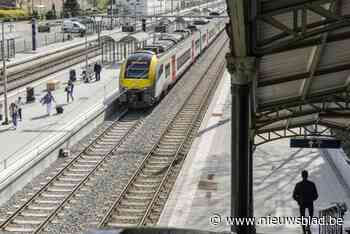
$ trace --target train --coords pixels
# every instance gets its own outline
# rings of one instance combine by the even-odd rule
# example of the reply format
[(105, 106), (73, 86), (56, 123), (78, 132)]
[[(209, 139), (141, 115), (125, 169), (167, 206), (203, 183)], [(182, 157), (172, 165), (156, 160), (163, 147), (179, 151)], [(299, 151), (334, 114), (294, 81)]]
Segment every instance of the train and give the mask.
[(138, 50), (128, 56), (124, 63), (120, 66), (119, 87), (121, 95), (119, 99), (120, 103), (128, 106), (134, 108), (150, 107), (155, 105), (167, 94), (170, 89), (184, 73), (225, 28), (225, 20), (222, 18), (207, 20), (197, 20), (196, 25), (192, 25), (186, 29), (176, 30), (171, 33), (162, 33), (155, 38), (140, 50)]

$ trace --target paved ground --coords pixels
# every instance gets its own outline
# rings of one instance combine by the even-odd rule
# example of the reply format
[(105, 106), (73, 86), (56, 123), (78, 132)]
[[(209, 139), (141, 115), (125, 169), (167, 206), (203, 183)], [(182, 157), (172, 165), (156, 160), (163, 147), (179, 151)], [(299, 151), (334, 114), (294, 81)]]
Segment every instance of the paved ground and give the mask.
[[(227, 181), (230, 177), (230, 163), (228, 163), (230, 158), (230, 133), (229, 129), (230, 123), (230, 102), (227, 98), (229, 97), (229, 74), (225, 72), (224, 77), (216, 93), (212, 103), (200, 129), (197, 137), (186, 160), (183, 168), (176, 182), (174, 190), (170, 196), (159, 223), (162, 226), (181, 227), (194, 229), (218, 231), (230, 231), (230, 227), (223, 225), (211, 225), (210, 218), (215, 214), (220, 214), (222, 217), (230, 215), (230, 183)], [(213, 178), (210, 178), (212, 174)]]
[[(224, 218), (230, 214), (230, 186), (231, 182), (230, 173), (231, 160), (230, 155), (230, 114), (231, 104), (228, 90), (229, 82), (228, 77), (220, 89), (221, 96), (214, 100), (215, 106), (209, 111), (189, 154), (165, 209), (163, 213), (159, 224), (163, 226), (180, 227), (219, 231), (228, 231), (229, 227), (223, 222)], [(292, 194), (295, 184), (301, 180), (300, 173), (305, 169), (309, 171), (311, 180), (315, 182), (319, 192), (319, 198), (315, 204), (315, 214), (317, 215), (320, 208), (327, 206), (334, 202), (345, 202), (350, 208), (350, 199), (336, 174), (334, 167), (331, 167), (322, 151), (315, 149), (290, 149), (289, 144), (289, 138), (260, 146), (254, 151), (254, 201), (255, 217), (275, 216), (280, 217), (299, 217), (298, 205), (292, 198)], [(297, 225), (257, 225), (257, 233), (276, 233), (290, 234), (301, 233), (301, 228)], [(221, 215), (222, 222), (215, 226), (210, 223), (210, 219), (215, 214)], [(318, 233), (318, 226), (313, 226), (313, 233)], [(344, 221), (350, 220), (348, 214)], [(226, 101), (222, 101), (222, 96), (226, 97)], [(208, 180), (210, 174), (214, 176)]]
[[(119, 68), (117, 65), (113, 67), (106, 67), (102, 70), (100, 82), (93, 82), (88, 84), (76, 81), (74, 91), (75, 101), (68, 104), (66, 102), (66, 94), (64, 90), (68, 77), (68, 70), (56, 74), (36, 84), (35, 90), (36, 102), (24, 105), (23, 110), (23, 114), (24, 118), (16, 130), (12, 130), (12, 126), (0, 126), (0, 142), (8, 147), (3, 148), (0, 157), (0, 165), (3, 160), (7, 159), (7, 165), (16, 162), (16, 158), (28, 149), (32, 149), (36, 145), (40, 145), (40, 142), (47, 140), (60, 130), (62, 126), (78, 118), (82, 114), (89, 111), (96, 103), (101, 103), (108, 94), (118, 91), (118, 84)], [(40, 99), (45, 94), (46, 86), (45, 80), (54, 79), (60, 80), (62, 84), (59, 89), (53, 92), (58, 104), (63, 104), (65, 110), (63, 115), (46, 116), (46, 107), (39, 103)], [(26, 97), (22, 91), (22, 93), (10, 95), (9, 103), (17, 99), (18, 96)], [(80, 65), (76, 65), (77, 74), (81, 73)]]

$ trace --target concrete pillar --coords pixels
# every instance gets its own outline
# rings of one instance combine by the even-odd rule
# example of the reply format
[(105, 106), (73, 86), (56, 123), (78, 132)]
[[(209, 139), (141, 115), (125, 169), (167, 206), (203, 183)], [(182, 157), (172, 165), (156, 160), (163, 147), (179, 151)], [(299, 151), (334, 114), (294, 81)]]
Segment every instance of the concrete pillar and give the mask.
[[(253, 180), (252, 163), (252, 152), (251, 147), (252, 137), (250, 129), (251, 129), (251, 101), (250, 97), (252, 89), (252, 81), (256, 75), (256, 71), (255, 58), (251, 57), (233, 57), (230, 53), (226, 55), (227, 61), (227, 67), (231, 77), (232, 112), (231, 117), (232, 130), (231, 151), (232, 164), (231, 169), (231, 217), (242, 218), (253, 217), (252, 180)], [(238, 226), (232, 227), (232, 231), (236, 231), (239, 234), (251, 234), (255, 233), (255, 226), (240, 225)]]

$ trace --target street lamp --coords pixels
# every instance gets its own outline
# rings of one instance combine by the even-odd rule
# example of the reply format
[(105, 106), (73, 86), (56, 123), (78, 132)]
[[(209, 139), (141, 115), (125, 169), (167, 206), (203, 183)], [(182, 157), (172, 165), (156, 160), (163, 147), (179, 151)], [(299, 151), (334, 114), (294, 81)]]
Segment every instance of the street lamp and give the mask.
[(4, 26), (5, 22), (3, 20), (2, 23), (2, 38), (1, 49), (3, 65), (3, 73), (4, 91), (4, 109), (5, 119), (3, 123), (5, 125), (9, 124), (8, 113), (8, 108), (7, 91), (7, 76), (6, 65), (5, 50), (4, 45), (5, 41), (5, 37)]

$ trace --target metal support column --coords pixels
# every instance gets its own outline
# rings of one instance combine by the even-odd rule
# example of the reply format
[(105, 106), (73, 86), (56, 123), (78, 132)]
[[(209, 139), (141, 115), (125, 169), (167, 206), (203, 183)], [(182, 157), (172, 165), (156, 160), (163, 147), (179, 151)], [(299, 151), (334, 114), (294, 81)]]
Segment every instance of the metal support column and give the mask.
[[(255, 75), (255, 59), (251, 57), (235, 58), (228, 54), (227, 58), (228, 70), (231, 75), (232, 112), (232, 124), (231, 128), (232, 133), (231, 150), (232, 157), (231, 168), (231, 216), (237, 218), (242, 218), (253, 217), (252, 198), (252, 163), (251, 136), (250, 132), (251, 124), (251, 109), (250, 100), (252, 81)], [(238, 225), (232, 227), (232, 231), (236, 231), (239, 234), (251, 234), (255, 233), (255, 227), (251, 225)]]

